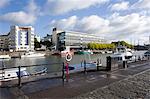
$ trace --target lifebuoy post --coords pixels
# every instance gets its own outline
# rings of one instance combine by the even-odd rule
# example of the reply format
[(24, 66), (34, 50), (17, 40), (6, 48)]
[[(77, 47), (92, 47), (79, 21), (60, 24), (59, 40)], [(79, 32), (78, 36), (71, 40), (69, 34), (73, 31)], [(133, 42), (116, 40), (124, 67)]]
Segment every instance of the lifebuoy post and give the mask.
[(66, 80), (68, 83), (69, 77), (69, 63), (72, 59), (72, 54), (68, 52), (66, 54), (65, 60), (66, 58)]

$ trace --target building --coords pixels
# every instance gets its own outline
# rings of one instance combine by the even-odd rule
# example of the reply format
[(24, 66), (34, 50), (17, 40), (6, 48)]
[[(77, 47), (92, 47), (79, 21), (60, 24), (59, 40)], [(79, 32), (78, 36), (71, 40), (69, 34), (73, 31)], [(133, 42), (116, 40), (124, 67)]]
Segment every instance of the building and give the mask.
[(1, 51), (6, 50), (8, 50), (8, 46), (9, 44), (8, 39), (8, 35), (0, 35), (0, 49)]
[(70, 48), (86, 48), (87, 44), (90, 43), (94, 42), (95, 43), (107, 43), (107, 42), (104, 38), (94, 35), (90, 35), (92, 34), (78, 32), (72, 31), (68, 31), (58, 30), (55, 28), (54, 27), (52, 34), (52, 43), (56, 46), (56, 50), (63, 50), (67, 47), (65, 46), (70, 46)]
[(9, 49), (16, 51), (23, 51), (34, 50), (34, 28), (31, 26), (22, 26), (24, 27), (16, 26), (11, 26), (9, 36), (8, 34), (9, 42)]
[(52, 42), (52, 35), (47, 34), (47, 36), (43, 37), (43, 40), (41, 41), (48, 41)]

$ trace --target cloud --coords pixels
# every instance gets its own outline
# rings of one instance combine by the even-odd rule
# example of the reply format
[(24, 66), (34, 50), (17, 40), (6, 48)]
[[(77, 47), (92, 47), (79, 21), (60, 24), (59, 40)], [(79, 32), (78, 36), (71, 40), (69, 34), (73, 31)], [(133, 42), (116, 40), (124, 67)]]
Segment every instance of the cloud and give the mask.
[(0, 8), (2, 8), (9, 4), (10, 0), (1, 0), (0, 3)]
[(62, 19), (58, 21), (54, 20), (51, 22), (51, 25), (53, 25), (53, 27), (57, 27), (65, 29), (74, 29), (74, 28), (77, 23), (77, 16), (72, 16), (67, 19)]
[(8, 13), (4, 15), (0, 16), (0, 21), (9, 22), (9, 23), (18, 24), (30, 24), (35, 23), (33, 22), (37, 19), (36, 18), (34, 15), (26, 13), (22, 11), (18, 11), (20, 12), (14, 12)]
[(26, 8), (26, 11), (22, 11), (14, 12), (7, 13), (3, 15), (0, 15), (0, 21), (4, 22), (8, 22), (12, 24), (21, 24), (25, 25), (32, 24), (36, 21), (38, 15), (37, 14), (38, 8), (35, 3), (34, 0), (30, 0), (28, 4), (25, 8)]
[(131, 6), (133, 7), (131, 8), (135, 8), (146, 9), (150, 9), (150, 1), (148, 0), (140, 0)]
[[(67, 30), (72, 30), (89, 33), (99, 35), (97, 36), (102, 36), (106, 37), (111, 40), (128, 39), (133, 38), (137, 35), (138, 35), (136, 39), (140, 38), (140, 36), (146, 35), (150, 35), (149, 31), (150, 31), (149, 25), (150, 27), (150, 17), (148, 16), (141, 15), (137, 13), (134, 13), (127, 15), (122, 16), (117, 13), (114, 14), (108, 18), (103, 18), (99, 16), (95, 15), (88, 16), (81, 18), (76, 17), (78, 16), (72, 16), (66, 19), (54, 20), (52, 20), (50, 25), (51, 27), (55, 27)], [(143, 42), (145, 42), (144, 39)]]
[(45, 6), (45, 12), (49, 14), (54, 14), (56, 15), (66, 13), (72, 11), (84, 9), (92, 6), (100, 5), (109, 1), (110, 0), (48, 0)]
[(111, 10), (116, 11), (127, 10), (129, 7), (129, 2), (120, 2), (122, 3), (117, 3), (113, 5), (111, 5)]

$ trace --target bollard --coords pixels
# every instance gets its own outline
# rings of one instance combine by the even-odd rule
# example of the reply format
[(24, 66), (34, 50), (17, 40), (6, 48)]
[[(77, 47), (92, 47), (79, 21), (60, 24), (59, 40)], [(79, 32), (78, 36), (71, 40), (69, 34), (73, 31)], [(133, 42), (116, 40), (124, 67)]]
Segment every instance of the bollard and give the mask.
[(18, 69), (19, 70), (18, 73), (18, 86), (21, 87), (22, 86), (21, 81), (21, 66), (19, 66)]
[(109, 55), (107, 58), (107, 64), (106, 69), (107, 71), (111, 71), (112, 61), (111, 57)]
[(87, 73), (86, 68), (86, 61), (84, 59), (84, 73), (86, 74)]
[(65, 70), (64, 61), (63, 63), (62, 66), (63, 64), (62, 71), (62, 80), (64, 83), (65, 75)]

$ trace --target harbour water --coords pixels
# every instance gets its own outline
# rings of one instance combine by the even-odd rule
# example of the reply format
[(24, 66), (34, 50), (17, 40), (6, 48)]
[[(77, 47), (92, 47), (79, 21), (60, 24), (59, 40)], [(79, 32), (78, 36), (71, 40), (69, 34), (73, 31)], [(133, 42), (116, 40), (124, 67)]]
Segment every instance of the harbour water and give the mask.
[[(7, 67), (5, 68), (10, 67), (24, 66), (33, 65), (47, 64), (51, 64), (50, 65), (46, 65), (42, 67), (46, 67), (49, 73), (50, 72), (54, 72), (61, 71), (62, 69), (62, 64), (65, 60), (65, 59), (59, 56), (46, 56), (48, 57), (44, 57), (28, 58), (14, 58), (7, 60), (1, 60), (0, 63), (0, 68), (2, 68), (2, 66)], [(106, 57), (112, 54), (94, 54), (92, 55), (74, 55), (72, 59), (69, 64), (79, 64), (82, 62), (80, 61), (86, 60), (86, 62), (96, 62), (98, 58), (99, 59), (100, 59), (102, 65), (105, 66), (106, 66)], [(133, 54), (135, 55), (139, 56), (138, 55), (142, 56), (145, 51), (137, 51)], [(40, 67), (33, 66), (35, 67), (31, 67), (27, 69), (31, 72), (32, 72), (36, 69)], [(58, 64), (53, 64), (53, 63), (57, 63)]]

